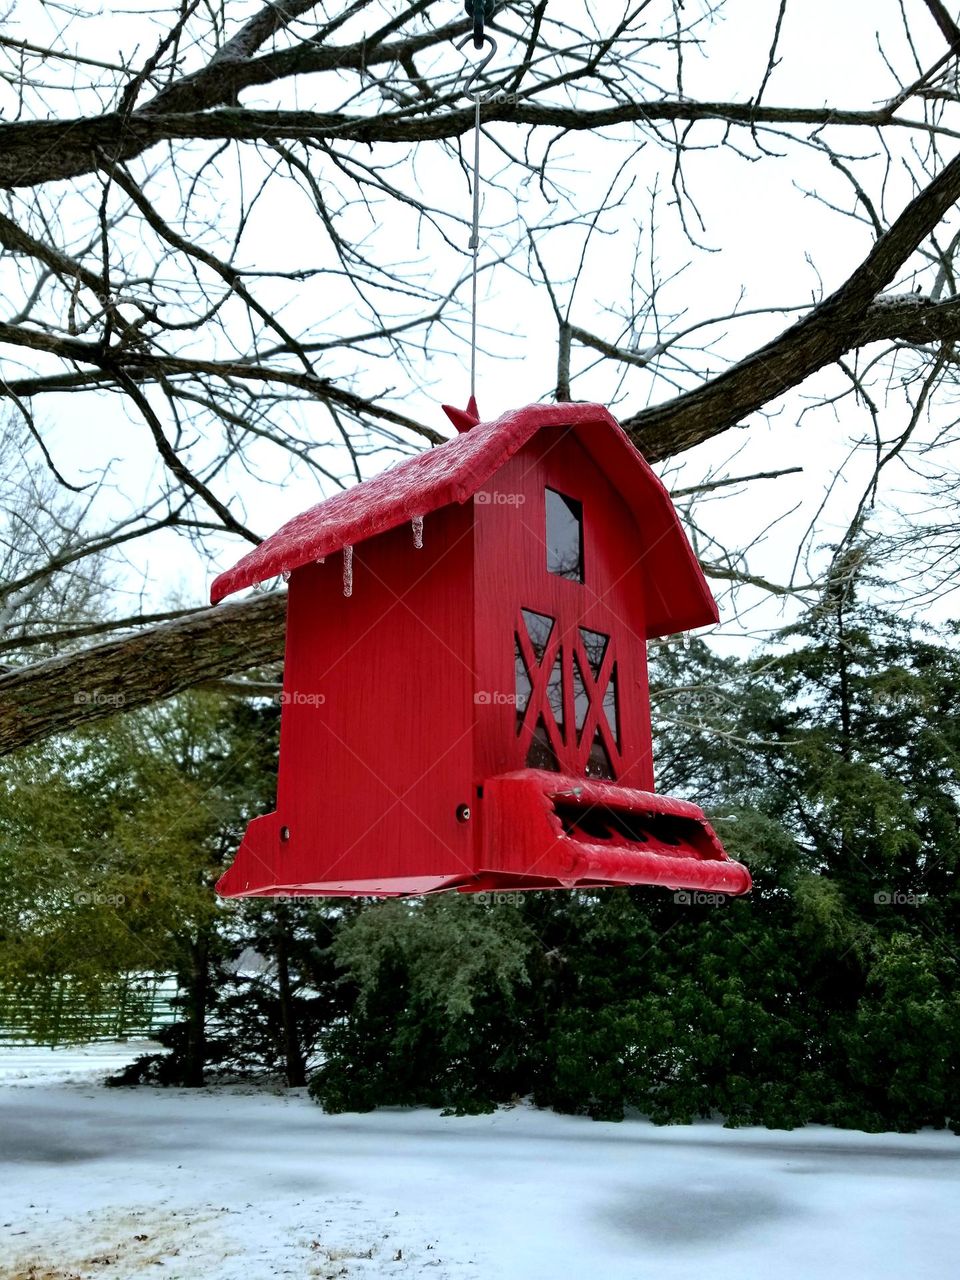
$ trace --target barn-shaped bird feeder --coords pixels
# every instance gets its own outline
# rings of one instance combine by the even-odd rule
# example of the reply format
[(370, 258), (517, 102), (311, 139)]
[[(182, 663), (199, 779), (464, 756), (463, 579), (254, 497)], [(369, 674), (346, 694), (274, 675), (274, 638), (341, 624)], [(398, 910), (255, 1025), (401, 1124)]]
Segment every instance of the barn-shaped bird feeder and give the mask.
[(250, 822), (235, 861), (216, 886), (222, 895), (392, 895), (642, 884), (737, 894), (750, 890), (749, 872), (728, 857), (699, 807), (654, 793), (646, 640), (716, 622), (717, 609), (666, 490), (607, 410), (592, 404), (534, 405), (482, 424), (474, 411), (447, 411), (462, 434), (320, 504), (292, 520), (214, 581), (212, 601), (281, 574), (289, 583), (277, 809)]

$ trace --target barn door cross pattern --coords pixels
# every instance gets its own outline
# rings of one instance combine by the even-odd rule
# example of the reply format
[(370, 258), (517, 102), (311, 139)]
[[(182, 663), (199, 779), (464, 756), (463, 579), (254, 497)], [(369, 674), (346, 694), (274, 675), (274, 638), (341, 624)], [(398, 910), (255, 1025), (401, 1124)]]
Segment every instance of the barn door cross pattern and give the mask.
[(619, 719), (617, 701), (617, 665), (611, 636), (582, 626), (575, 618), (567, 623), (531, 609), (521, 608), (514, 628), (517, 730), (528, 767), (612, 779), (620, 773)]

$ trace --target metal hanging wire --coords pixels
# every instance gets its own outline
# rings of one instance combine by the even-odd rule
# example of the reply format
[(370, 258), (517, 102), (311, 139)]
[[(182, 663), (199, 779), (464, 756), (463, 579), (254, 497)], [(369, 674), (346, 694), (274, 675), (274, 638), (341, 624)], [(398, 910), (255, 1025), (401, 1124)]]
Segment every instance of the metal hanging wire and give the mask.
[[(497, 90), (485, 94), (479, 90), (471, 94), (471, 89), (497, 52), (497, 42), (483, 31), (484, 6), (478, 3), (475, 7), (474, 18), (474, 31), (457, 44), (458, 50), (463, 50), (466, 44), (473, 42), (475, 49), (489, 46), (489, 50), (482, 59), (470, 68), (470, 73), (460, 92), (473, 100), (475, 109), (472, 190), (473, 199), (471, 236), (468, 247), (472, 250), (471, 329), (471, 353), (470, 394), (472, 399), (476, 393), (478, 282), (480, 200), (480, 163), (481, 107)], [(474, 6), (468, 5), (468, 13)]]

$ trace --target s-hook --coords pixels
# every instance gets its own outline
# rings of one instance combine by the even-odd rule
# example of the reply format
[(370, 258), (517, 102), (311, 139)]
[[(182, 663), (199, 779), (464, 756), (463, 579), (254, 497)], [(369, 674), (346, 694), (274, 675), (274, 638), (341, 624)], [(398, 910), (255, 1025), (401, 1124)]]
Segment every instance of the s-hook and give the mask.
[[(470, 73), (460, 92), (475, 101), (479, 95), (471, 95), (471, 90), (474, 83), (480, 76), (495, 55), (498, 47), (494, 37), (485, 34), (478, 46), (475, 42), (475, 48), (483, 48), (485, 44), (490, 46), (489, 52), (470, 68)], [(471, 35), (467, 35), (456, 45), (457, 49), (462, 51), (465, 45), (474, 39)]]

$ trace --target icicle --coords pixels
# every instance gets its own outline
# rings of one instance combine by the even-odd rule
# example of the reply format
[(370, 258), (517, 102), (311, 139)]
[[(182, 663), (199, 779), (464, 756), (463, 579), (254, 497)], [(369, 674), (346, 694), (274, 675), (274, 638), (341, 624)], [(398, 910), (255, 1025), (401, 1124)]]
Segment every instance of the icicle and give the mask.
[(412, 520), (413, 544), (416, 549), (422, 549), (423, 545), (423, 525), (424, 521), (423, 516), (414, 516)]
[(288, 583), (291, 577), (291, 570), (288, 568), (282, 568), (281, 575), (283, 582)]
[(343, 547), (343, 593), (345, 597), (351, 597), (353, 590), (353, 548), (350, 544)]

